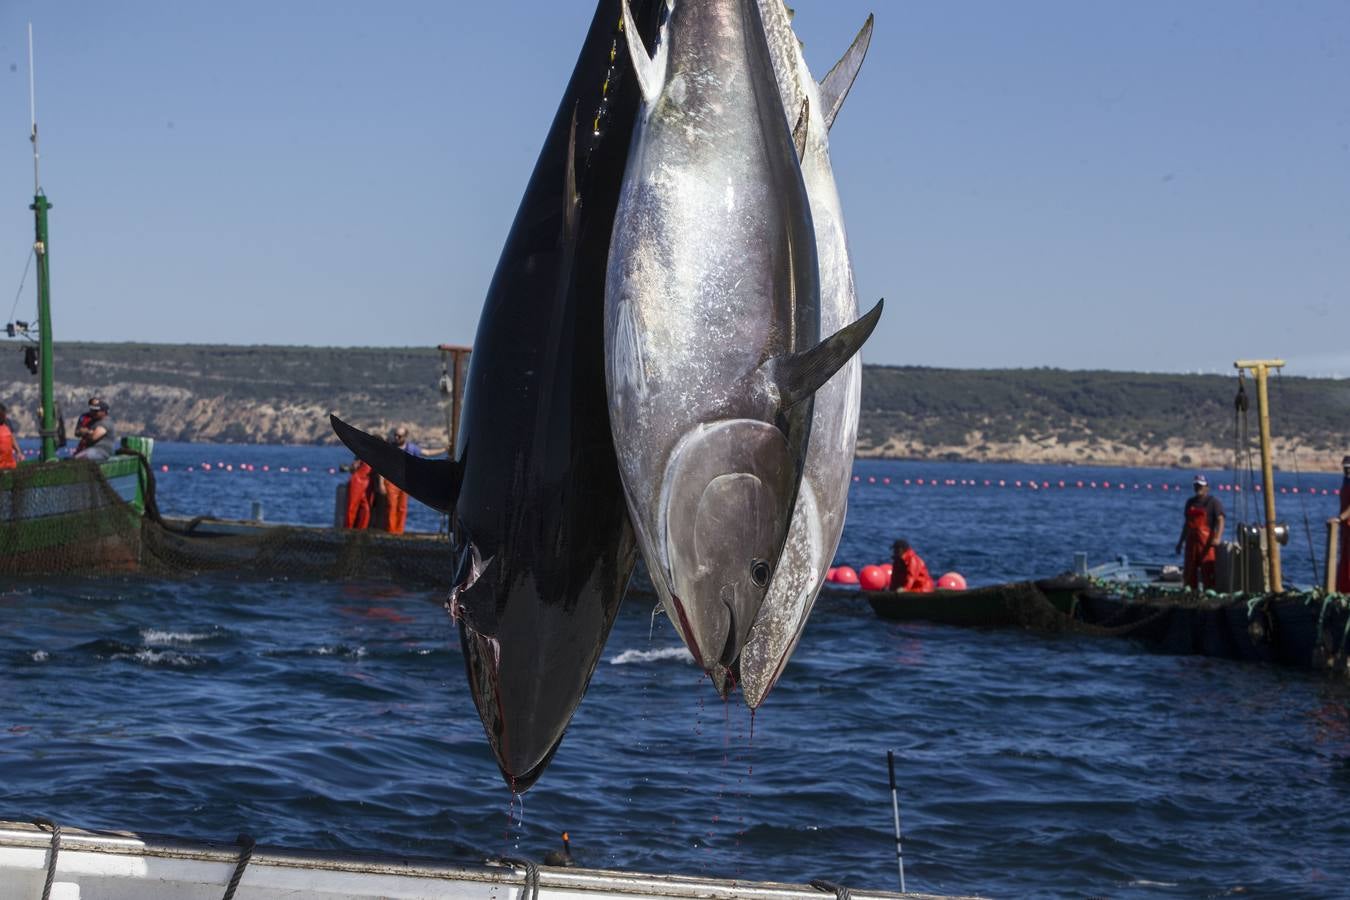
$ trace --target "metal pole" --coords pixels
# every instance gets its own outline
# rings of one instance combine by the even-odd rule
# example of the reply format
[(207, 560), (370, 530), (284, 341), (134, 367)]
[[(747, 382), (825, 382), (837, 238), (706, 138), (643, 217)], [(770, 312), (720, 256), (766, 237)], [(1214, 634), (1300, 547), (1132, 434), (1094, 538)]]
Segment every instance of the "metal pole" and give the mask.
[(1327, 521), (1327, 541), (1325, 583), (1325, 592), (1329, 594), (1336, 593), (1336, 579), (1338, 560), (1338, 551), (1340, 523), (1339, 518), (1333, 518)]
[(1266, 516), (1265, 529), (1266, 530), (1270, 588), (1273, 593), (1283, 592), (1280, 552), (1275, 533), (1275, 486), (1270, 446), (1270, 427), (1268, 389), (1268, 367), (1260, 364), (1257, 368), (1258, 399), (1264, 492), (1264, 503)]
[(56, 459), (56, 414), (54, 398), (54, 386), (48, 245), (47, 212), (51, 206), (41, 189), (39, 174), (39, 149), (35, 105), (35, 71), (31, 22), (28, 27), (30, 82), (30, 140), (33, 146), (34, 170), (34, 201), (30, 208), (35, 214), (35, 237), (34, 250), (38, 265), (38, 295), (40, 390), (42, 412), (40, 429), (41, 439), (41, 460), (45, 462)]
[(464, 362), (473, 350), (469, 347), (441, 344), (438, 348), (442, 353), (443, 363), (448, 353), (450, 360), (451, 384), (451, 400), (449, 410), (449, 450), (448, 455), (451, 459), (455, 458), (456, 445), (462, 409), (466, 375)]
[(47, 229), (47, 212), (51, 205), (45, 196), (39, 193), (35, 197), (31, 209), (35, 211), (35, 224), (36, 238), (34, 248), (38, 264), (38, 287), (40, 388), (42, 409), (41, 437), (42, 443), (41, 460), (45, 462), (56, 459), (56, 414), (54, 396), (53, 350)]
[(902, 845), (902, 838), (898, 799), (898, 794), (894, 766), (894, 753), (892, 749), (887, 751), (890, 786), (893, 804), (894, 826), (896, 842), (896, 851), (900, 888), (901, 893), (906, 893)]
[(1256, 376), (1257, 386), (1265, 516), (1265, 529), (1267, 541), (1268, 590), (1275, 593), (1283, 592), (1280, 552), (1275, 533), (1275, 487), (1272, 464), (1268, 388), (1268, 370), (1282, 368), (1285, 364), (1283, 360), (1240, 360), (1234, 363), (1236, 368), (1252, 370)]

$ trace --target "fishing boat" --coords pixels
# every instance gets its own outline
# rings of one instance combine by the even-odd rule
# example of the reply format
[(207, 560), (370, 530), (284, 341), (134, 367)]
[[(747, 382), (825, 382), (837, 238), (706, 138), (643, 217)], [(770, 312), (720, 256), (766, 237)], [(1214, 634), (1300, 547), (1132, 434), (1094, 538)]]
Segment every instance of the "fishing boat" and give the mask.
[[(890, 620), (923, 620), (942, 624), (987, 627), (1024, 627), (1052, 633), (1071, 632), (1131, 638), (1166, 654), (1189, 654), (1268, 663), (1327, 672), (1339, 677), (1350, 677), (1350, 597), (1335, 592), (1338, 528), (1328, 522), (1324, 583), (1316, 586), (1285, 585), (1280, 554), (1289, 537), (1289, 527), (1276, 519), (1275, 490), (1255, 488), (1254, 473), (1246, 474), (1246, 495), (1262, 494), (1263, 520), (1236, 522), (1235, 539), (1218, 547), (1213, 585), (1206, 591), (1187, 590), (1180, 567), (1164, 562), (1132, 560), (1125, 556), (1090, 568), (1086, 554), (1075, 554), (1073, 569), (1056, 579), (990, 586), (967, 592), (940, 591), (926, 594), (863, 592), (876, 614)], [(1240, 417), (1248, 412), (1244, 375), (1250, 371), (1255, 380), (1263, 486), (1275, 484), (1271, 449), (1268, 377), (1285, 365), (1284, 360), (1238, 360), (1239, 388), (1235, 406)]]
[(434, 900), (581, 900), (660, 900), (818, 900), (831, 895), (866, 900), (892, 898), (933, 898), (937, 895), (856, 889), (817, 880), (810, 885), (542, 866), (527, 861), (502, 859), (479, 866), (454, 866), (436, 860), (366, 854), (293, 850), (255, 845), (243, 835), (235, 844), (200, 842), (128, 832), (90, 831), (34, 823), (0, 822), (0, 900), (100, 898), (104, 900), (217, 900), (237, 896), (257, 900), (303, 897), (311, 898)]
[(0, 471), (0, 574), (27, 574), (132, 568), (139, 562), (141, 546), (139, 523), (151, 498), (149, 462), (154, 443), (146, 438), (124, 437), (119, 454), (101, 462), (58, 459), (59, 415), (54, 394), (54, 362), (51, 306), (48, 213), (52, 206), (40, 183), (38, 133), (32, 84), (32, 34), (29, 29), (31, 131), (34, 165), (34, 193), (32, 205), (35, 235), (31, 258), (36, 261), (37, 323), (13, 322), (6, 326), (8, 336), (24, 341), (24, 362), (40, 382), (40, 448), (37, 459), (22, 462), (17, 468)]

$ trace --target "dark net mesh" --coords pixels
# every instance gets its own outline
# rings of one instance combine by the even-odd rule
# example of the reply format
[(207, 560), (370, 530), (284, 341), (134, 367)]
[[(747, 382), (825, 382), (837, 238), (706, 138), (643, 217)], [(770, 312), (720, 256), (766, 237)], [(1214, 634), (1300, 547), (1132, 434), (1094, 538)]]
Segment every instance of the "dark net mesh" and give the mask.
[(105, 466), (117, 481), (135, 483), (144, 468), (136, 457), (125, 457), (101, 465), (83, 460), (24, 465), (0, 473), (0, 572), (7, 574), (75, 573), (134, 570), (142, 554), (141, 512), (119, 494), (103, 471)]
[(393, 535), (386, 532), (228, 522), (204, 518), (180, 522), (164, 520), (157, 511), (154, 474), (143, 455), (131, 450), (102, 464), (78, 460), (26, 465), (0, 473), (0, 574), (89, 574), (137, 571), (159, 576), (188, 576), (202, 572), (228, 572), (261, 578), (288, 577), (321, 579), (368, 578), (430, 588), (448, 588), (454, 565), (449, 542), (444, 535)]

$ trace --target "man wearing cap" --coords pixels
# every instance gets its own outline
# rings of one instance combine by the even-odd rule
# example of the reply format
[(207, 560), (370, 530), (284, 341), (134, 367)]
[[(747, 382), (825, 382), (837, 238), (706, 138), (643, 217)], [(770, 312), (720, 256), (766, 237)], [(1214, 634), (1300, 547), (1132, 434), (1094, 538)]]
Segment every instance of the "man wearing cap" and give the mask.
[(1188, 499), (1185, 505), (1183, 527), (1176, 548), (1178, 553), (1185, 549), (1184, 582), (1191, 590), (1199, 590), (1201, 580), (1206, 588), (1213, 588), (1216, 580), (1216, 551), (1222, 540), (1225, 521), (1224, 509), (1220, 501), (1209, 493), (1208, 481), (1204, 474), (1197, 474), (1194, 480), (1194, 496)]
[(1342, 461), (1344, 476), (1339, 494), (1340, 506), (1340, 513), (1332, 522), (1339, 523), (1340, 528), (1339, 543), (1339, 560), (1336, 577), (1336, 592), (1343, 594), (1350, 594), (1350, 455), (1346, 455)]
[(73, 457), (95, 461), (103, 461), (114, 455), (116, 442), (109, 414), (109, 406), (106, 401), (96, 398), (91, 398), (88, 412), (82, 416), (76, 428), (76, 436), (80, 438), (80, 444)]

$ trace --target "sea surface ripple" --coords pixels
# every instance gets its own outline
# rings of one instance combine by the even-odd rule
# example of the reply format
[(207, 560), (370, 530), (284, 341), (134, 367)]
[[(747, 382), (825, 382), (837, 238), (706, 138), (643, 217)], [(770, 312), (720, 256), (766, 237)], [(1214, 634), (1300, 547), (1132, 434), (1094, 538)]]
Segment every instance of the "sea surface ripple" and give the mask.
[[(472, 864), (494, 854), (540, 857), (568, 830), (578, 862), (594, 867), (896, 888), (897, 877), (885, 751), (895, 749), (909, 889), (1002, 896), (1347, 896), (1350, 871), (1350, 689), (1313, 673), (1203, 658), (1158, 656), (1126, 640), (880, 622), (858, 597), (823, 598), (782, 681), (756, 716), (720, 699), (648, 600), (626, 602), (587, 695), (550, 770), (522, 800), (513, 802), (496, 770), (466, 686), (459, 642), (436, 593), (386, 583), (261, 580), (242, 574), (172, 579), (51, 577), (0, 581), (0, 818), (49, 817), (64, 824), (229, 840), (242, 830), (271, 845), (382, 851)], [(1179, 531), (1182, 495), (1142, 489), (1144, 483), (1184, 483), (1186, 472), (860, 461), (840, 560), (856, 566), (885, 559), (891, 539), (905, 535), (939, 572), (958, 568), (976, 584), (1055, 574), (1069, 567), (1072, 552), (1165, 558)], [(341, 454), (330, 449), (172, 445), (157, 448), (161, 502), (170, 513), (245, 516), (250, 499), (267, 499), (269, 519), (327, 523)], [(197, 458), (312, 466), (310, 474), (185, 472)], [(1031, 490), (1010, 486), (1029, 479), (1140, 482), (1142, 488)], [(1294, 541), (1288, 551), (1290, 577), (1310, 582), (1313, 567)], [(1314, 524), (1334, 512), (1334, 497), (1308, 498)], [(1340, 479), (1303, 475), (1299, 484), (1329, 489)], [(1301, 526), (1300, 501), (1282, 498), (1288, 520)], [(435, 516), (419, 510), (413, 521), (434, 530)]]

